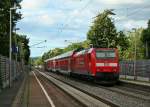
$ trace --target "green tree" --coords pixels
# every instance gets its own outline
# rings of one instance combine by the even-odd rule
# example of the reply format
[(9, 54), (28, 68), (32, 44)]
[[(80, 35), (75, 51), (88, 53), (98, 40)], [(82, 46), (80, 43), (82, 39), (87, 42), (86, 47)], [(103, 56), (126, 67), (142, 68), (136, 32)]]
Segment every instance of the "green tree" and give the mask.
[(114, 24), (109, 16), (112, 15), (116, 15), (111, 11), (113, 10), (105, 10), (104, 12), (97, 15), (94, 21), (94, 23), (91, 27), (87, 34), (87, 39), (90, 40), (94, 47), (115, 47), (117, 46), (116, 42), (117, 36), (117, 32)]
[[(138, 28), (140, 29), (133, 29), (136, 31), (128, 32), (127, 35), (129, 42), (129, 47), (126, 51), (125, 49), (123, 56), (124, 56), (124, 59), (134, 60), (135, 56), (136, 53), (136, 59), (143, 59), (144, 57), (144, 45), (142, 41), (141, 40), (141, 39), (143, 28)], [(135, 48), (136, 46), (136, 50)]]
[(62, 52), (63, 54), (63, 49), (58, 48), (54, 48), (56, 49), (50, 50), (46, 53), (44, 53), (42, 57), (42, 61), (47, 60), (45, 59), (51, 58), (55, 56), (60, 55)]
[[(3, 50), (0, 50), (0, 54), (4, 55), (5, 56), (9, 56), (9, 34), (10, 30), (9, 32), (10, 27), (9, 22), (10, 24), (10, 8), (14, 6), (15, 5), (19, 7), (20, 8), (21, 8), (20, 3), (20, 1), (18, 0), (1, 0), (0, 3), (0, 45)], [(17, 22), (21, 19), (22, 14), (21, 13), (16, 11), (17, 10), (12, 10), (12, 31), (13, 31), (15, 27)]]
[(51, 58), (64, 53), (70, 51), (78, 49), (81, 49), (89, 47), (89, 41), (83, 41), (85, 42), (73, 43), (71, 44), (64, 48), (65, 49), (56, 48), (52, 50), (50, 50), (46, 53), (44, 53), (42, 57), (42, 61), (45, 62), (43, 61), (49, 58)]
[(25, 64), (28, 64), (29, 63), (30, 49), (29, 45), (27, 44), (29, 44), (29, 40), (26, 35), (19, 35), (17, 36), (17, 40), (18, 44), (17, 42), (19, 48), (18, 59), (23, 58), (25, 62)]
[(85, 48), (89, 48), (91, 43), (89, 40), (86, 40), (82, 42), (82, 47)]
[[(9, 56), (9, 38), (10, 26), (9, 22), (10, 24), (10, 8), (11, 8), (15, 6), (16, 6), (21, 9), (20, 2), (23, 0), (1, 0), (0, 3), (0, 45), (1, 47), (0, 54), (5, 56)], [(18, 21), (22, 19), (22, 14), (16, 10), (12, 10), (12, 45), (15, 45), (16, 39), (17, 39), (18, 44), (20, 52), (18, 55), (18, 61), (20, 61), (20, 55), (23, 58), (26, 64), (29, 62), (30, 50), (28, 45), (29, 41), (29, 39), (25, 36), (27, 35), (19, 35), (13, 32), (15, 28)], [(15, 58), (15, 54), (13, 52), (12, 54), (12, 58)]]
[(37, 65), (43, 65), (42, 57), (40, 57), (34, 61), (34, 65), (36, 66)]
[(147, 57), (146, 55), (146, 51), (145, 53), (145, 57), (150, 58), (150, 19), (148, 22), (148, 27), (147, 28), (143, 30), (141, 38), (142, 42), (144, 43), (146, 48), (145, 47), (145, 52), (147, 47), (148, 55)]
[(112, 17), (111, 19), (110, 15), (114, 15), (116, 14), (111, 11), (113, 10), (105, 10), (104, 12), (97, 15), (95, 19), (93, 24), (87, 34), (87, 39), (92, 43), (94, 47), (99, 48), (108, 48), (106, 47), (114, 48), (118, 48), (120, 53), (120, 57), (123, 58), (124, 58), (124, 54), (128, 47), (129, 47), (129, 43), (128, 38), (123, 32), (124, 31), (121, 31), (117, 32), (116, 28), (113, 21), (112, 22)]
[(65, 48), (64, 48), (63, 52), (66, 52), (71, 51), (77, 49), (83, 49), (82, 42), (78, 42), (80, 43), (73, 43), (69, 45)]
[(45, 52), (42, 56), (42, 61), (44, 62), (47, 58), (48, 60), (49, 56), (47, 52)]
[(62, 52), (63, 54), (63, 49), (57, 48), (54, 49), (49, 51), (48, 54), (50, 58), (61, 54)]
[(118, 43), (116, 44), (120, 44), (116, 47), (118, 47), (120, 55), (120, 59), (125, 59), (126, 57), (126, 50), (128, 49), (129, 45), (129, 37), (128, 37), (124, 34), (125, 33), (121, 31), (119, 32), (118, 33), (116, 42)]

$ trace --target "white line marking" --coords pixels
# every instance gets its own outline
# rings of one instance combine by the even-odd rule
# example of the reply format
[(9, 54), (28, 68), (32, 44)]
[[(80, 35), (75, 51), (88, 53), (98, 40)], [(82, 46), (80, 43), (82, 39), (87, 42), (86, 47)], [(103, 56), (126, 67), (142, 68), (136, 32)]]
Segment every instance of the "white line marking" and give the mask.
[(34, 72), (32, 71), (36, 79), (44, 93), (51, 106), (51, 107), (55, 107), (55, 106), (52, 100), (48, 95), (48, 94), (39, 80)]

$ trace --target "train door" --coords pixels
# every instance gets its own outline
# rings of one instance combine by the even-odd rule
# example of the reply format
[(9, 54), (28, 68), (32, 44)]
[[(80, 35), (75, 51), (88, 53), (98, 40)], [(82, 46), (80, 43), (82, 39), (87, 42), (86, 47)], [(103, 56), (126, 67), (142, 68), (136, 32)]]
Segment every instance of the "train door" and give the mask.
[(91, 68), (90, 70), (91, 66), (91, 57), (90, 53), (87, 53), (86, 56), (86, 66), (88, 74), (90, 74)]
[(71, 68), (71, 58), (69, 56), (68, 61), (68, 73), (70, 76)]
[(75, 58), (73, 57), (71, 57), (70, 62), (71, 67), (70, 68), (71, 72), (73, 72), (75, 63)]
[(53, 63), (53, 71), (56, 71), (56, 62), (54, 58)]

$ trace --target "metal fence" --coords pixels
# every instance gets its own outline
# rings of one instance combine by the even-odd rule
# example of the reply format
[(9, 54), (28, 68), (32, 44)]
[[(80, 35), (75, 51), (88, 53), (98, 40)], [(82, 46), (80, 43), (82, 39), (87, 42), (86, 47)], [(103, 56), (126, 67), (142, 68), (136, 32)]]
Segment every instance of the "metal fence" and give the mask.
[(9, 63), (9, 58), (5, 57), (0, 55), (0, 90), (9, 86), (10, 82), (9, 84), (9, 81), (13, 82), (16, 78), (17, 79), (19, 75), (20, 75), (23, 70), (23, 64), (19, 62), (17, 62), (13, 60), (12, 59), (11, 66), (11, 71), (10, 75), (11, 73), (11, 77), (10, 79), (9, 70), (10, 68), (9, 67), (10, 63), (9, 65), (10, 61)]
[(121, 61), (120, 64), (120, 75), (125, 78), (132, 78), (136, 80), (143, 80), (150, 81), (150, 60), (139, 60), (135, 61)]

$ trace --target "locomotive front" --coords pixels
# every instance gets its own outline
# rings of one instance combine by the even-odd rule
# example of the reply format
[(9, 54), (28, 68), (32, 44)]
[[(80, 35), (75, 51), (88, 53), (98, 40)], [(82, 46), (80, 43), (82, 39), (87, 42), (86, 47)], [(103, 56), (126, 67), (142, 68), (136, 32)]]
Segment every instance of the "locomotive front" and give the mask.
[(119, 78), (119, 64), (118, 51), (117, 49), (107, 48), (103, 49), (95, 49), (95, 57), (96, 59), (95, 70), (96, 68), (95, 73), (95, 77), (100, 80), (111, 81), (109, 80), (114, 81), (112, 80), (117, 81)]

